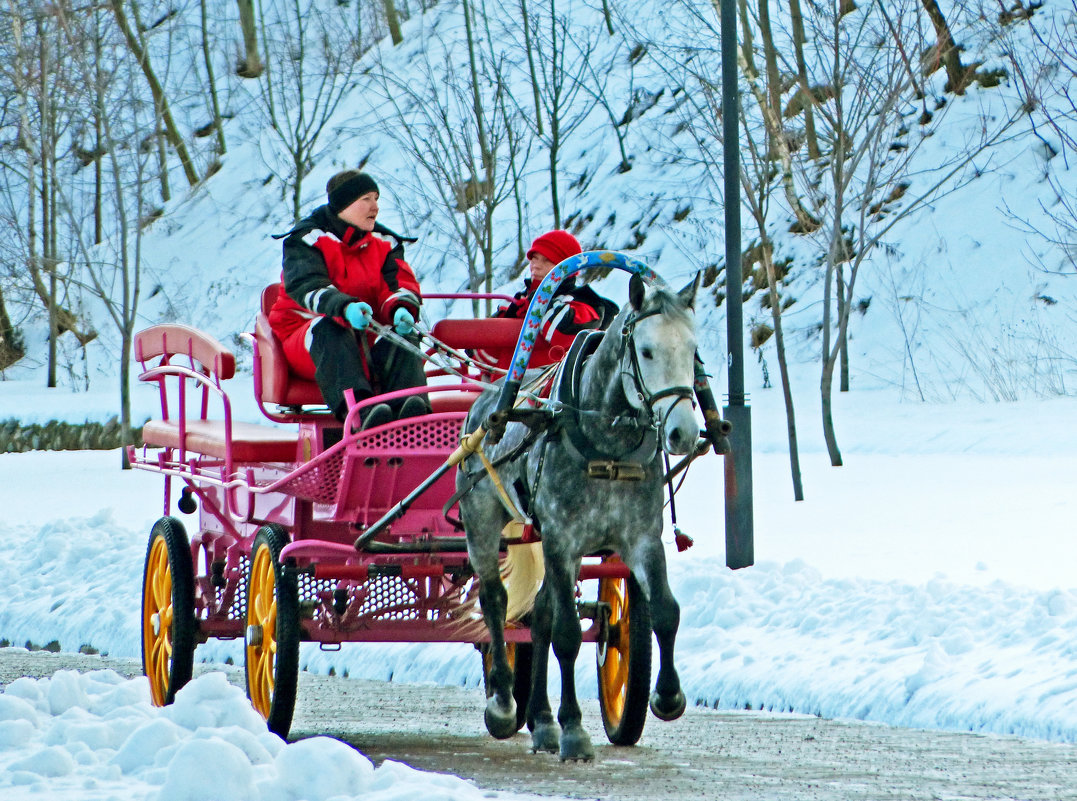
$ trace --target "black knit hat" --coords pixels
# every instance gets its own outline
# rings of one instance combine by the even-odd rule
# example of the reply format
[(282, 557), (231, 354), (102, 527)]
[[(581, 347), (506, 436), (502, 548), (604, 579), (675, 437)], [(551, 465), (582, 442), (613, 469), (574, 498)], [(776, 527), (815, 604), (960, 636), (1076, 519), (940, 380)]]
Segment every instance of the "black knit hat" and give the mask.
[(371, 176), (358, 170), (348, 170), (338, 173), (330, 178), (326, 187), (329, 210), (334, 214), (338, 214), (349, 206), (360, 197), (369, 192), (378, 192), (378, 186)]

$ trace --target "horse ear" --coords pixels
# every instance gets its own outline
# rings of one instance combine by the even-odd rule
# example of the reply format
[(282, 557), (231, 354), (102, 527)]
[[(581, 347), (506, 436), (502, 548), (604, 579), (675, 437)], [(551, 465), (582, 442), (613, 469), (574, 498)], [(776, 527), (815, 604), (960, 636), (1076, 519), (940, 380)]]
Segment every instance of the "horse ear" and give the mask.
[(685, 307), (690, 309), (694, 309), (695, 298), (701, 283), (702, 273), (698, 271), (693, 280), (688, 283), (685, 287), (680, 290), (678, 294)]
[(629, 300), (633, 309), (639, 311), (642, 307), (644, 302), (645, 286), (643, 279), (637, 274), (633, 273), (630, 278), (629, 291)]

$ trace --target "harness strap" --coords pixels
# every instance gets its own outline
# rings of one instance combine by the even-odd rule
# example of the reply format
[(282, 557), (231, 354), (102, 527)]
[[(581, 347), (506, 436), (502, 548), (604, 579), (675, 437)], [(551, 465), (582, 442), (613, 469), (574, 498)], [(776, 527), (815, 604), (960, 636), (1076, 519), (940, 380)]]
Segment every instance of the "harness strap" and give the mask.
[(576, 336), (568, 353), (560, 364), (552, 395), (561, 408), (557, 420), (567, 446), (585, 462), (619, 460), (648, 462), (658, 451), (657, 433), (650, 429), (642, 430), (637, 444), (631, 447), (628, 453), (612, 454), (601, 451), (593, 445), (580, 421), (579, 409), (579, 394), (584, 365), (601, 343), (605, 333), (601, 331), (583, 331)]
[[(516, 447), (490, 461), (484, 451), (481, 437), (469, 448), (457, 464), (463, 469), (463, 463), (468, 456), (478, 454), (483, 463), (483, 469), (464, 474), (466, 478), (466, 484), (454, 492), (443, 506), (443, 517), (458, 530), (463, 530), (462, 522), (451, 516), (448, 512), (459, 500), (472, 491), (482, 479), (489, 475), (506, 509), (515, 521), (530, 522), (528, 515), (521, 513), (516, 505), (511, 500), (506, 504), (507, 493), (496, 469), (515, 459), (531, 447), (538, 438), (550, 425), (552, 418), (548, 411), (536, 410), (522, 410), (518, 421), (526, 425), (529, 432)], [(481, 429), (464, 438), (464, 442), (470, 441)]]
[(516, 523), (526, 524), (530, 522), (520, 510), (505, 488), (498, 472), (486, 454), (484, 449), (480, 445), (477, 452), (486, 472), (494, 486), (503, 506)]

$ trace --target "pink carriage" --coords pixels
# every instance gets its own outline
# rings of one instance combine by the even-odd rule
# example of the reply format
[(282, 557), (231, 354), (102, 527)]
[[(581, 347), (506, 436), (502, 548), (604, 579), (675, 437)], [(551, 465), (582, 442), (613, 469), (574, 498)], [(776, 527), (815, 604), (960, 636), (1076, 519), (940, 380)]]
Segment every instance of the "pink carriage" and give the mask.
[[(444, 469), (459, 452), (462, 421), (489, 374), (470, 360), (458, 359), (453, 373), (430, 367), (430, 414), (346, 435), (364, 403), (353, 406), (344, 427), (327, 412), (316, 385), (291, 375), (265, 315), (278, 287), (266, 288), (253, 335), (255, 398), (268, 424), (234, 421), (227, 386), (236, 369), (235, 356), (212, 336), (182, 325), (154, 325), (135, 336), (135, 354), (144, 369), (139, 380), (158, 384), (162, 417), (145, 423), (142, 448), (130, 448), (132, 466), (164, 475), (164, 514), (151, 529), (145, 565), (142, 606), (143, 664), (156, 705), (168, 704), (192, 675), (195, 646), (212, 638), (244, 638), (247, 691), (253, 705), (279, 736), (288, 735), (296, 699), (301, 641), (332, 647), (349, 642), (471, 642), (481, 651), (488, 636), (475, 607), (476, 592), (462, 532), (449, 505), (454, 492), (452, 471)], [(581, 617), (591, 621), (583, 640), (597, 643), (600, 706), (608, 738), (615, 744), (634, 744), (641, 736), (649, 692), (651, 637), (624, 565), (613, 554), (586, 560), (579, 580), (599, 580), (595, 601), (579, 604)], [(458, 356), (466, 351), (496, 355), (517, 344), (519, 320), (444, 319), (432, 327), (432, 336)], [(530, 682), (530, 637), (525, 615), (507, 631), (521, 728)], [(174, 500), (179, 511), (196, 521), (192, 536), (170, 511)]]

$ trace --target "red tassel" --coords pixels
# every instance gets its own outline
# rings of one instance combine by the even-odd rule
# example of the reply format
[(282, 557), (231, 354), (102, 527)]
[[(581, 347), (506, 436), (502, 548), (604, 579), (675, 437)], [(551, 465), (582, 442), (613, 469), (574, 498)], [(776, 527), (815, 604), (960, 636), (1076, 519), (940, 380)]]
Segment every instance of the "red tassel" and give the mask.
[(675, 529), (675, 542), (678, 552), (683, 552), (694, 545), (694, 540), (678, 528), (679, 529)]

